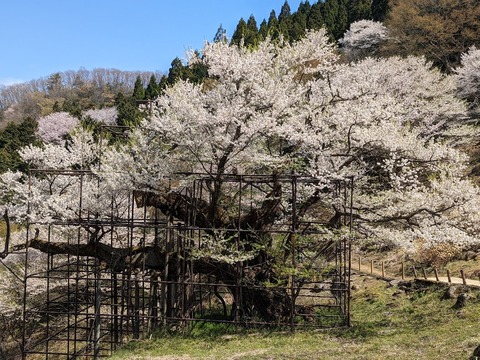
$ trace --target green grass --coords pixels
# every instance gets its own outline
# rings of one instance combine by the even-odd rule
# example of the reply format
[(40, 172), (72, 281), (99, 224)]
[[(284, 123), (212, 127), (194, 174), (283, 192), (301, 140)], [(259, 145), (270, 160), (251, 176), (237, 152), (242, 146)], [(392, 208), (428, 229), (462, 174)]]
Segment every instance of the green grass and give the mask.
[(452, 308), (456, 299), (443, 299), (446, 287), (436, 285), (428, 286), (420, 285), (407, 291), (403, 291), (384, 282), (367, 276), (354, 276), (354, 283), (356, 288), (352, 293), (352, 327), (345, 329), (314, 331), (283, 332), (242, 330), (237, 334), (232, 326), (221, 324), (197, 324), (189, 334), (167, 333), (159, 333), (151, 340), (133, 342), (125, 346), (114, 355), (114, 360), (161, 359), (345, 359), (468, 359), (474, 350), (480, 343), (480, 290), (470, 290), (467, 307), (459, 310)]

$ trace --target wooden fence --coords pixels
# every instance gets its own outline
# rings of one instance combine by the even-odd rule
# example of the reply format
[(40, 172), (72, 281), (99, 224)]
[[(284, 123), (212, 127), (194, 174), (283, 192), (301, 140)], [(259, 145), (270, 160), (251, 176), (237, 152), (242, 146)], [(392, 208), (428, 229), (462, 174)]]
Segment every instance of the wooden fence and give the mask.
[(443, 270), (436, 267), (431, 267), (427, 268), (422, 266), (408, 265), (403, 261), (394, 264), (390, 261), (388, 262), (381, 260), (366, 259), (359, 255), (352, 255), (352, 270), (388, 279), (400, 279), (404, 280), (421, 279), (445, 283), (460, 284), (471, 286), (476, 286), (480, 287), (480, 271), (477, 279), (466, 278), (466, 273), (462, 268), (458, 271), (454, 272), (447, 269)]

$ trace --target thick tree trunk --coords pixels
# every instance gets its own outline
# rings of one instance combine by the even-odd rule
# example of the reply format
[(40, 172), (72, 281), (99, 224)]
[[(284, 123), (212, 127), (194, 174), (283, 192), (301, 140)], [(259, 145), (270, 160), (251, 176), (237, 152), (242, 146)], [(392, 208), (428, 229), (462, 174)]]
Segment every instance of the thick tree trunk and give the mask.
[[(263, 281), (268, 280), (272, 282), (276, 280), (276, 276), (272, 268), (258, 265), (249, 267), (248, 271), (239, 271), (236, 265), (205, 258), (199, 258), (190, 260), (195, 275), (207, 275), (214, 279), (214, 283), (226, 286), (231, 290), (234, 301), (231, 317), (239, 319), (250, 316), (254, 313), (264, 321), (270, 322), (275, 321), (285, 321), (289, 318), (291, 311), (291, 298), (285, 288), (265, 287), (261, 285)], [(96, 258), (107, 267), (116, 272), (121, 272), (128, 268), (132, 269), (144, 266), (148, 269), (157, 270), (161, 275), (165, 270), (166, 264), (166, 250), (151, 246), (136, 248), (125, 248), (109, 246), (101, 243), (73, 244), (62, 242), (51, 242), (39, 239), (38, 236), (29, 241), (28, 246), (46, 253), (57, 255), (83, 256)], [(176, 274), (179, 262), (178, 253), (169, 254), (168, 260), (169, 273)], [(241, 298), (235, 291), (236, 287), (241, 290)], [(177, 281), (172, 278), (168, 281)]]

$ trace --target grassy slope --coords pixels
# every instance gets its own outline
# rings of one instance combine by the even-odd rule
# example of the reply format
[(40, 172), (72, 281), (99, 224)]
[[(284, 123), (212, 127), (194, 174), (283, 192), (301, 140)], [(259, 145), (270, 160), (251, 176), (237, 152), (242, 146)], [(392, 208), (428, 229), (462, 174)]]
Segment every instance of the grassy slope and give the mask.
[(354, 289), (352, 293), (352, 328), (317, 332), (298, 332), (294, 334), (288, 333), (248, 332), (236, 334), (225, 326), (206, 324), (196, 327), (192, 334), (184, 336), (163, 334), (153, 340), (131, 343), (115, 354), (114, 359), (118, 360), (151, 359), (149, 360), (185, 359), (369, 359), (467, 359), (480, 342), (480, 290), (470, 290), (467, 306), (459, 310), (452, 308), (456, 299), (442, 299), (447, 288), (442, 286), (417, 286), (413, 289), (404, 291), (383, 281), (374, 279), (368, 276), (353, 276)]

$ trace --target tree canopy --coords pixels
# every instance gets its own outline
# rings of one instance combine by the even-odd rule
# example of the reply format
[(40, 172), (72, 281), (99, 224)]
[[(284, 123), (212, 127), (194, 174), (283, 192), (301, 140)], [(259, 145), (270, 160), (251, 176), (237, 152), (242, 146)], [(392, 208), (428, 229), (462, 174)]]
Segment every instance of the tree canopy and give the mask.
[[(475, 241), (474, 235), (477, 230), (477, 188), (464, 178), (467, 158), (451, 145), (460, 138), (454, 135), (471, 131), (461, 120), (466, 117), (466, 105), (455, 97), (456, 85), (454, 79), (431, 68), (431, 63), (420, 57), (377, 59), (368, 58), (356, 63), (342, 64), (325, 31), (320, 30), (293, 44), (265, 40), (255, 49), (218, 42), (205, 45), (201, 56), (190, 61), (208, 68), (209, 80), (196, 84), (186, 80), (177, 81), (156, 100), (150, 115), (131, 131), (129, 142), (104, 150), (101, 169), (94, 168), (113, 191), (129, 189), (150, 192), (161, 196), (166, 179), (185, 172), (204, 173), (221, 182), (223, 175), (233, 173), (296, 173), (316, 177), (323, 184), (333, 179), (344, 179), (354, 176), (356, 180), (356, 217), (358, 221), (358, 232), (365, 236), (392, 241), (405, 246), (418, 237), (431, 242), (447, 240), (467, 245)], [(36, 148), (38, 160), (45, 157), (42, 148)], [(216, 193), (218, 200), (229, 195)], [(314, 196), (318, 189), (312, 188), (312, 193), (305, 197)], [(336, 210), (335, 204), (323, 205)]]

